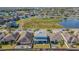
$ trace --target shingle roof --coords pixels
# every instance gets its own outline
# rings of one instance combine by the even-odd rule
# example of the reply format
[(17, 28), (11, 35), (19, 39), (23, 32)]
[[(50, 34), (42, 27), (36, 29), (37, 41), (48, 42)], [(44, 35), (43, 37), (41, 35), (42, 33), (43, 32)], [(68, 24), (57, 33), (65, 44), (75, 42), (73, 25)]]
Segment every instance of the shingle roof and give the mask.
[(14, 36), (10, 34), (9, 34), (3, 38), (2, 41), (9, 41), (17, 39), (15, 38), (14, 37)]

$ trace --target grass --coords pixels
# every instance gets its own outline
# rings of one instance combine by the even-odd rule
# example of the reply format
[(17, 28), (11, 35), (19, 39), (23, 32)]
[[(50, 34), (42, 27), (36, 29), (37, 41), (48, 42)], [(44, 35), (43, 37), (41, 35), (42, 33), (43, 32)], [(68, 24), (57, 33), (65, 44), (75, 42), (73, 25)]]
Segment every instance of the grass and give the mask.
[(61, 22), (61, 20), (48, 18), (42, 18), (44, 19), (40, 18), (33, 18), (32, 16), (32, 18), (20, 20), (16, 22), (19, 23), (22, 27), (23, 29), (32, 28), (37, 28), (35, 29), (39, 28), (46, 29), (58, 28), (60, 28), (64, 27), (60, 25), (57, 23)]
[(34, 43), (33, 48), (50, 48), (50, 44), (35, 44)]
[(64, 44), (62, 47), (59, 43), (55, 45), (57, 46), (55, 47), (60, 48), (66, 48), (68, 47)]
[(65, 44), (61, 47), (59, 43), (58, 46), (57, 44), (58, 48), (67, 48), (67, 46)]
[(2, 49), (15, 49), (13, 48), (17, 45), (13, 44), (15, 45), (2, 45)]

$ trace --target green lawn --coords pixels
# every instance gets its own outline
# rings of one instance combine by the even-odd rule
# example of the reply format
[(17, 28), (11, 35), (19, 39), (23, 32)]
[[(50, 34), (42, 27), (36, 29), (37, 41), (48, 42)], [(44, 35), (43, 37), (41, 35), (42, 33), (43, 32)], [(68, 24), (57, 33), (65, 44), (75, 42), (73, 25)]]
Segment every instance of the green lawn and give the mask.
[(0, 48), (1, 49), (14, 49), (16, 45), (15, 44), (13, 45), (2, 45), (2, 48)]

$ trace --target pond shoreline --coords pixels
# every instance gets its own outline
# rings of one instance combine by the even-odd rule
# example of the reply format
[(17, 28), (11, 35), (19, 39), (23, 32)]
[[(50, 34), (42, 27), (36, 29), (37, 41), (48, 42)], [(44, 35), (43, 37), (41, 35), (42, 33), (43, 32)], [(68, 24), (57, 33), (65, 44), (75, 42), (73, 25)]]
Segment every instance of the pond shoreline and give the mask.
[(62, 22), (58, 23), (61, 25), (65, 28), (79, 28), (78, 24), (79, 26), (79, 20), (75, 18), (73, 19), (71, 18), (65, 19), (63, 17)]

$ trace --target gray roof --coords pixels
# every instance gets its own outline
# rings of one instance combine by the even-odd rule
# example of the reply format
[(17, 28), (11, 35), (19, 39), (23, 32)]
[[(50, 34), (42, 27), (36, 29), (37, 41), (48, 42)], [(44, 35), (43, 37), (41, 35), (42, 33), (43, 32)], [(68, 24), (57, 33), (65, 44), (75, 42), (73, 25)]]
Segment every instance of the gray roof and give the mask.
[(1, 32), (0, 35), (0, 41), (5, 35), (5, 34)]
[(54, 34), (56, 33), (52, 34), (51, 33), (50, 40), (50, 41), (57, 40), (61, 40), (62, 38), (61, 34), (59, 33)]
[(14, 36), (10, 34), (6, 36), (1, 40), (4, 41), (8, 41), (15, 40)]
[(27, 44), (31, 43), (32, 37), (31, 35), (26, 32), (25, 34), (20, 37), (18, 42), (21, 44)]

